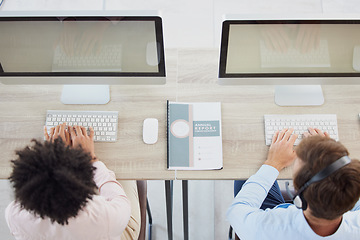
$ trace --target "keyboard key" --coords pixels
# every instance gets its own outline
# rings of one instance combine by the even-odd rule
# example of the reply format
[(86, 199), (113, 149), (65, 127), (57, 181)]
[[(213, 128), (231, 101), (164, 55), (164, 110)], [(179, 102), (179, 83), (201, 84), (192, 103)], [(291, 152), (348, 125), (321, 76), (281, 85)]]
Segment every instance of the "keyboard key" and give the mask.
[[(335, 114), (325, 114), (309, 115), (306, 114), (302, 115), (264, 115), (265, 135), (265, 139), (266, 145), (271, 145), (273, 135), (274, 135), (277, 130), (281, 130), (285, 128), (293, 128), (295, 133), (298, 134), (298, 138), (296, 140), (294, 145), (298, 145), (303, 138), (302, 134), (307, 131), (309, 127), (317, 128), (324, 132), (328, 132), (331, 138), (335, 139), (337, 142), (339, 139), (338, 134), (337, 119)], [(275, 128), (279, 126), (279, 129)]]
[(50, 128), (58, 125), (64, 122), (69, 126), (73, 126), (77, 125), (86, 127), (89, 135), (89, 127), (93, 127), (94, 133), (95, 134), (94, 141), (99, 142), (116, 142), (117, 136), (118, 112), (114, 111), (76, 111), (48, 110), (46, 116), (46, 121), (44, 125), (48, 127), (48, 131), (50, 134)]

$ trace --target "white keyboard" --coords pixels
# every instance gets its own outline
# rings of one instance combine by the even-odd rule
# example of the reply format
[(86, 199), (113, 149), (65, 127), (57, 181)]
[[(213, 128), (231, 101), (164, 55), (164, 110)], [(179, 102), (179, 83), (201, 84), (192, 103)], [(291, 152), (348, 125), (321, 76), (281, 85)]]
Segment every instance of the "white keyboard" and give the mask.
[(57, 110), (48, 110), (46, 116), (46, 124), (47, 130), (50, 131), (50, 128), (54, 127), (65, 122), (69, 126), (73, 126), (77, 125), (87, 127), (85, 128), (92, 127), (94, 130), (94, 141), (99, 142), (114, 142), (117, 140), (118, 118), (118, 111), (73, 111), (65, 110), (67, 111)]
[(290, 46), (285, 53), (269, 49), (265, 45), (264, 41), (260, 41), (261, 68), (271, 68), (292, 67), (296, 68), (311, 67), (331, 67), (330, 58), (328, 49), (328, 45), (326, 40), (320, 40), (318, 48), (310, 50), (309, 52), (303, 53), (298, 48), (297, 50), (294, 46)]
[(309, 127), (313, 128), (317, 128), (325, 132), (329, 133), (331, 138), (335, 139), (337, 141), (339, 140), (338, 135), (337, 118), (335, 114), (307, 114), (303, 115), (264, 115), (265, 129), (265, 137), (266, 145), (271, 145), (273, 135), (277, 130), (281, 130), (285, 128), (293, 128), (295, 133), (299, 135), (295, 142), (297, 146), (303, 137), (303, 133), (307, 131)]
[(75, 54), (70, 56), (63, 52), (59, 46), (55, 48), (52, 70), (54, 72), (69, 72), (67, 71), (76, 72), (84, 72), (113, 71), (121, 71), (122, 51), (122, 47), (118, 43), (113, 45), (105, 45), (101, 47), (99, 53), (83, 54)]

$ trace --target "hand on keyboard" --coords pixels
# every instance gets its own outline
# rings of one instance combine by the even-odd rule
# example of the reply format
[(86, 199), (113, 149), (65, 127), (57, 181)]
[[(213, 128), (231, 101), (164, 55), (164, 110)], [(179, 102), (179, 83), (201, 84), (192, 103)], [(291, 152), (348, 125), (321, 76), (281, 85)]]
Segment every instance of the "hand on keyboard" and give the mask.
[[(47, 113), (45, 125), (49, 129), (62, 123), (62, 122), (66, 122), (68, 126), (82, 126), (87, 129), (92, 127), (94, 131), (94, 142), (115, 142), (117, 139), (118, 111), (88, 111), (52, 110), (48, 110)], [(89, 130), (87, 134), (90, 134)]]
[[(291, 130), (292, 134), (292, 135), (296, 135), (295, 142), (294, 140), (294, 145), (298, 145), (303, 138), (309, 137), (313, 136), (318, 135), (325, 137), (329, 137), (330, 139), (330, 134), (326, 132), (321, 131), (320, 129), (308, 127), (308, 131), (301, 133), (295, 133), (293, 129), (292, 128), (288, 129), (289, 128), (285, 128), (280, 131), (281, 130), (276, 131), (274, 135), (272, 136), (276, 136), (279, 135), (280, 132), (285, 131)], [(273, 137), (272, 143), (268, 145), (270, 145), (274, 142), (274, 138)]]
[(96, 156), (94, 150), (94, 131), (92, 127), (89, 127), (89, 136), (85, 127), (75, 126), (73, 127), (69, 127), (72, 144), (73, 147), (77, 147), (81, 146), (81, 147), (85, 152), (89, 152), (93, 160), (95, 160)]
[(67, 145), (71, 146), (71, 142), (70, 133), (68, 127), (66, 126), (66, 122), (61, 124), (54, 127), (50, 128), (49, 133), (46, 125), (44, 128), (44, 132), (45, 140), (49, 141), (53, 141), (55, 139), (60, 137), (66, 145)]
[(92, 127), (89, 127), (89, 135), (87, 132), (87, 128), (80, 126), (66, 126), (66, 122), (51, 128), (49, 134), (46, 127), (44, 129), (44, 136), (47, 141), (53, 141), (58, 138), (61, 138), (67, 145), (75, 148), (80, 147), (86, 152), (90, 153), (90, 155), (94, 161), (96, 157), (94, 150), (94, 131)]
[(304, 132), (303, 135), (304, 137), (308, 137), (318, 135), (325, 137), (326, 137), (330, 138), (330, 134), (326, 132), (322, 132), (321, 130), (316, 128), (310, 128), (312, 127), (308, 128), (308, 132)]
[(294, 134), (294, 129), (284, 129), (280, 131), (278, 131), (274, 134), (271, 145), (269, 151), (267, 159), (265, 162), (265, 164), (275, 167), (279, 172), (284, 168), (292, 164), (296, 157), (296, 155), (293, 146), (297, 138), (297, 134)]
[(265, 137), (266, 145), (270, 145), (272, 141), (272, 138), (276, 131), (279, 131), (286, 128), (294, 128), (294, 133), (298, 134), (298, 138), (296, 140), (294, 145), (298, 145), (302, 139), (302, 138), (310, 135), (319, 134), (330, 137), (338, 141), (338, 134), (337, 119), (335, 114), (315, 114), (293, 115), (283, 115), (264, 115), (265, 131)]
[(279, 135), (281, 131), (289, 131), (291, 130), (291, 136), (296, 135), (295, 142), (294, 140), (294, 145), (298, 145), (301, 139), (313, 136), (317, 136), (317, 135), (330, 138), (330, 134), (326, 132), (321, 131), (320, 129), (314, 128), (309, 127), (307, 131), (302, 134), (298, 134), (294, 133), (294, 129), (290, 129), (285, 128), (280, 131), (281, 130), (276, 131), (274, 135), (273, 135), (273, 139), (271, 144), (275, 141), (277, 140), (275, 139), (274, 138), (274, 137)]

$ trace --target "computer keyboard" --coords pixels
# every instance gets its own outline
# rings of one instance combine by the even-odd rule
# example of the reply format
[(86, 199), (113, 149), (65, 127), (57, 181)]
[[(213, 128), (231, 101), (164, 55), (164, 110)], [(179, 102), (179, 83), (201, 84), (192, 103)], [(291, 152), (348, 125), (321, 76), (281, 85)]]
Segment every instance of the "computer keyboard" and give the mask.
[(319, 46), (316, 48), (304, 53), (292, 46), (289, 47), (286, 52), (282, 52), (266, 48), (264, 41), (260, 41), (260, 45), (261, 65), (262, 68), (272, 68), (291, 67), (295, 68), (312, 67), (331, 67), (329, 54), (327, 40), (320, 40)]
[(77, 125), (87, 127), (85, 128), (92, 127), (94, 130), (94, 141), (99, 142), (114, 142), (117, 140), (118, 118), (118, 111), (73, 111), (65, 110), (67, 111), (59, 110), (48, 110), (46, 116), (46, 121), (45, 125), (50, 132), (50, 128), (54, 127), (65, 122), (69, 126), (73, 126)]
[(309, 127), (313, 128), (317, 128), (321, 130), (330, 134), (330, 137), (338, 141), (338, 135), (337, 118), (335, 114), (306, 114), (302, 115), (264, 115), (265, 131), (265, 139), (266, 145), (271, 145), (272, 139), (274, 134), (277, 130), (281, 130), (285, 128), (294, 128), (294, 133), (298, 134), (298, 138), (296, 140), (294, 145), (298, 145), (303, 137), (303, 133), (307, 131)]
[(76, 72), (95, 72), (101, 71), (105, 72), (110, 71), (121, 71), (122, 51), (121, 45), (117, 44), (111, 45), (103, 45), (98, 53), (94, 53), (86, 54), (75, 53), (72, 55), (67, 55), (59, 46), (55, 48), (52, 69), (53, 72), (69, 72), (67, 71)]

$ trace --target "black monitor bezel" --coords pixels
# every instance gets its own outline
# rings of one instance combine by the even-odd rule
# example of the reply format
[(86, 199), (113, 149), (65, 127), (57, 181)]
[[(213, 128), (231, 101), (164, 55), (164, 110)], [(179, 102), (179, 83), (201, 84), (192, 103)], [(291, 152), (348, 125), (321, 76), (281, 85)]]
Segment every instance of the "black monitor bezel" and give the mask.
[(228, 48), (229, 33), (230, 25), (235, 24), (275, 24), (360, 24), (360, 20), (351, 20), (347, 19), (341, 20), (322, 19), (320, 20), (227, 20), (223, 21), (222, 26), (221, 40), (220, 49), (219, 70), (218, 77), (221, 78), (286, 78), (315, 77), (360, 77), (360, 73), (345, 73), (347, 72), (341, 73), (226, 73), (227, 56)]
[(160, 55), (159, 57), (158, 72), (4, 72), (0, 63), (0, 78), (3, 77), (166, 77), (165, 64), (165, 53), (164, 46), (163, 33), (162, 18), (158, 16), (88, 16), (64, 16), (61, 15), (57, 16), (21, 16), (11, 17), (7, 16), (3, 17), (0, 17), (0, 21), (61, 21), (67, 18), (71, 18), (71, 20), (80, 21), (106, 21), (110, 20), (118, 21), (120, 17), (122, 21), (155, 21), (155, 28), (156, 40), (160, 49), (159, 50)]

